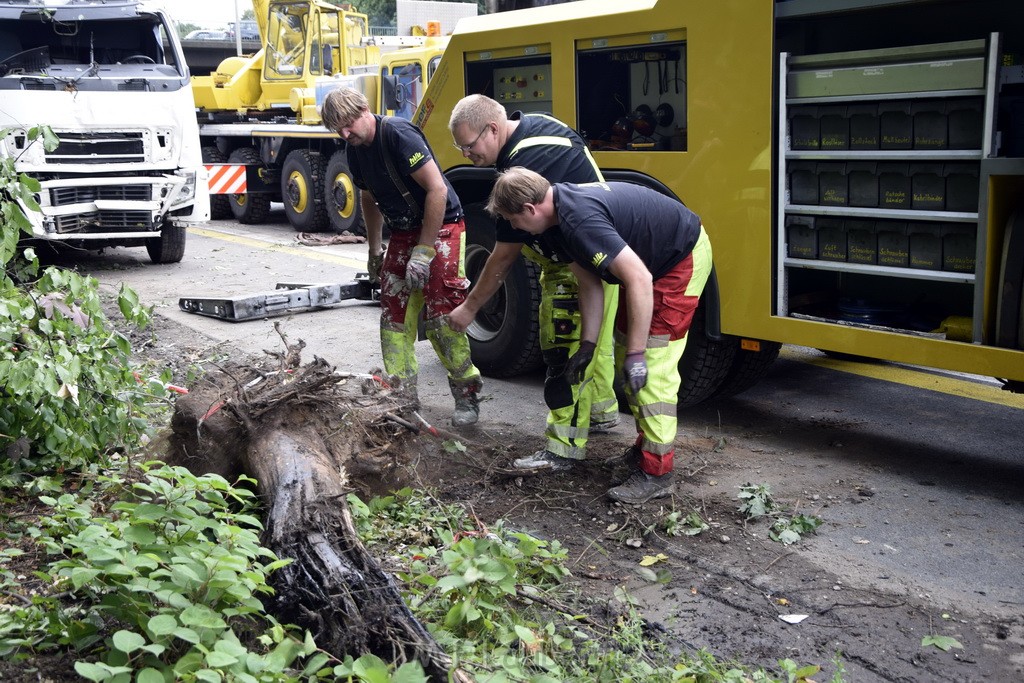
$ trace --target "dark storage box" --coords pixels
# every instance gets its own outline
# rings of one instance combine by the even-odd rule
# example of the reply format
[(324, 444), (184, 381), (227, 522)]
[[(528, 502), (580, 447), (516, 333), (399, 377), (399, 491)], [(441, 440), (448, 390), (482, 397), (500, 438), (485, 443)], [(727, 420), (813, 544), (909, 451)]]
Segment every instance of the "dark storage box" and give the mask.
[(850, 150), (879, 150), (879, 127), (878, 106), (874, 104), (849, 105), (847, 109), (849, 122)]
[(945, 206), (945, 188), (944, 165), (940, 163), (913, 163), (908, 166), (911, 177), (912, 195), (911, 208), (917, 210), (943, 210)]
[(877, 164), (873, 162), (848, 162), (846, 166), (849, 191), (849, 205), (856, 207), (879, 207), (879, 185), (877, 171)]
[(949, 149), (981, 149), (983, 136), (983, 108), (982, 101), (978, 98), (970, 98), (964, 99), (956, 98), (947, 101), (946, 106), (948, 126)]
[(816, 205), (818, 200), (817, 162), (796, 161), (789, 164), (790, 198), (790, 203), (797, 205)]
[(882, 102), (878, 106), (880, 133), (880, 149), (890, 150), (897, 149), (911, 149), (913, 138), (913, 124), (909, 102), (901, 101), (894, 102)]
[(876, 221), (876, 229), (878, 252), (878, 265), (905, 267), (909, 264), (909, 246), (906, 222), (897, 221)]
[(820, 133), (818, 111), (817, 106), (801, 106), (790, 109), (790, 146), (792, 150), (818, 150), (820, 146)]
[(942, 225), (938, 223), (911, 222), (908, 226), (909, 238), (909, 267), (917, 269), (938, 270), (942, 268)]
[(911, 112), (913, 119), (914, 143), (914, 149), (929, 150), (948, 149), (948, 135), (947, 120), (944, 100), (925, 100), (915, 102), (911, 105)]
[(946, 202), (945, 207), (947, 211), (968, 212), (977, 212), (979, 208), (979, 190), (978, 167), (975, 163), (946, 163), (944, 169), (946, 180)]
[(890, 209), (911, 209), (911, 179), (909, 173), (909, 164), (901, 162), (879, 162), (877, 168), (879, 183), (879, 208)]
[(974, 273), (976, 266), (976, 227), (968, 224), (944, 224), (942, 238), (943, 242), (942, 269), (946, 271)]
[(820, 150), (849, 150), (849, 139), (850, 133), (846, 106), (833, 105), (819, 107), (820, 139)]
[(786, 219), (787, 249), (787, 254), (790, 258), (809, 259), (816, 259), (818, 254), (818, 239), (814, 216), (809, 216), (788, 215)]
[(848, 182), (846, 174), (846, 164), (841, 162), (822, 162), (817, 164), (818, 180), (818, 201), (819, 205), (836, 206), (848, 206)]
[(816, 222), (818, 237), (818, 258), (822, 260), (835, 261), (847, 261), (847, 238), (842, 219), (826, 217), (817, 217)]
[(848, 219), (844, 222), (847, 235), (847, 259), (850, 263), (877, 264), (878, 250), (877, 236), (875, 229), (875, 220)]

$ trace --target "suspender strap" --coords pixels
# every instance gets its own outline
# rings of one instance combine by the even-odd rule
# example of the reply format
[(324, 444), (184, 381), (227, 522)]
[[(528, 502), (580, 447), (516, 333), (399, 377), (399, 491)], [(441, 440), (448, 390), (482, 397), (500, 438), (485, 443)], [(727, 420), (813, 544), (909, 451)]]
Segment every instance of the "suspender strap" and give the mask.
[(381, 146), (386, 167), (391, 180), (402, 195), (410, 209), (411, 215), (417, 219), (421, 218), (421, 212), (420, 208), (410, 193), (403, 177), (399, 175), (394, 165), (390, 149), (387, 142), (388, 138), (386, 132), (387, 125), (391, 117), (384, 115), (381, 119)]

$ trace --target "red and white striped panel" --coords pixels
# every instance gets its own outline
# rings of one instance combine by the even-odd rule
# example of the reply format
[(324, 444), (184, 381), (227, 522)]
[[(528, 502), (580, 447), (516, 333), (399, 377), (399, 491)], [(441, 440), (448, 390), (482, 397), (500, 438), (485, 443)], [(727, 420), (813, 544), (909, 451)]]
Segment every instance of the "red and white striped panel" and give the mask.
[(243, 194), (247, 192), (246, 177), (246, 167), (242, 165), (214, 164), (205, 165), (209, 175), (208, 185), (210, 194)]

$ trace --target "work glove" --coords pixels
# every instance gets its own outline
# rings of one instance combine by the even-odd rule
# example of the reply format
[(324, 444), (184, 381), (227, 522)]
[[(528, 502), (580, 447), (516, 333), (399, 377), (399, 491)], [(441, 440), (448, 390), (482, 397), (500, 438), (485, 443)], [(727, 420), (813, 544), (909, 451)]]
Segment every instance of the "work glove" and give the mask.
[(377, 254), (369, 254), (367, 267), (369, 275), (370, 282), (374, 284), (380, 284), (380, 276), (385, 252), (382, 251)]
[(570, 357), (565, 367), (563, 374), (571, 384), (578, 384), (583, 381), (586, 370), (593, 358), (596, 347), (595, 342), (585, 341), (581, 341), (578, 351)]
[(417, 244), (412, 251), (407, 265), (406, 274), (406, 282), (411, 289), (420, 290), (424, 288), (427, 283), (429, 278), (430, 264), (436, 254), (436, 250), (432, 247), (420, 244)]
[(623, 369), (623, 373), (626, 382), (630, 387), (634, 395), (646, 385), (648, 376), (648, 371), (645, 357), (643, 352), (626, 353)]

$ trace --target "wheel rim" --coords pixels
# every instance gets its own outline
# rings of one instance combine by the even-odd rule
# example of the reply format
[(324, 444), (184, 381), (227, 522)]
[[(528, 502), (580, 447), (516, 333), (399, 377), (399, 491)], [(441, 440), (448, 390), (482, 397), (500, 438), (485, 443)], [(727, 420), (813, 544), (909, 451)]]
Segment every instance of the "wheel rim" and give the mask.
[(356, 194), (354, 186), (351, 179), (348, 175), (342, 173), (335, 176), (332, 183), (331, 190), (336, 212), (340, 216), (345, 219), (351, 218), (355, 211)]
[[(499, 289), (481, 308), (468, 328), (467, 333), (470, 338), (482, 342), (488, 342), (496, 338), (508, 314), (508, 302), (504, 283)], [(480, 245), (471, 244), (466, 247), (465, 264), (467, 277), (474, 282), (478, 279), (490, 252)]]
[(289, 175), (287, 186), (287, 192), (290, 205), (296, 213), (303, 214), (307, 209), (309, 198), (309, 187), (306, 179), (300, 171), (296, 170)]

